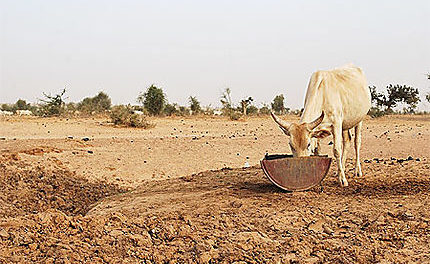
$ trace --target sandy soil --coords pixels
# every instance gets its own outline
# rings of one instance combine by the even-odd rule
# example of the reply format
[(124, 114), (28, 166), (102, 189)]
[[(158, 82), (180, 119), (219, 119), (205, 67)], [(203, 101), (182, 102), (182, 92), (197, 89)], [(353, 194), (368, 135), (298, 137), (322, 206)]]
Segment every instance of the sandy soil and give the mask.
[[(0, 193), (0, 262), (86, 262), (177, 263), (190, 262), (209, 263), (243, 261), (253, 263), (323, 263), (328, 262), (351, 263), (385, 263), (430, 262), (430, 215), (428, 209), (430, 205), (430, 116), (395, 116), (367, 120), (364, 126), (362, 156), (364, 177), (352, 177), (353, 161), (349, 158), (347, 167), (350, 184), (349, 188), (341, 188), (335, 176), (335, 162), (323, 183), (323, 190), (319, 187), (306, 192), (286, 193), (271, 185), (257, 164), (265, 153), (289, 153), (287, 139), (268, 117), (252, 118), (245, 121), (234, 122), (219, 118), (175, 118), (155, 119), (156, 127), (149, 130), (115, 128), (102, 119), (70, 119), (6, 118), (0, 120)], [(323, 151), (331, 155), (330, 137), (323, 141)], [(253, 168), (241, 169), (248, 156)], [(284, 118), (297, 121), (296, 116)]]

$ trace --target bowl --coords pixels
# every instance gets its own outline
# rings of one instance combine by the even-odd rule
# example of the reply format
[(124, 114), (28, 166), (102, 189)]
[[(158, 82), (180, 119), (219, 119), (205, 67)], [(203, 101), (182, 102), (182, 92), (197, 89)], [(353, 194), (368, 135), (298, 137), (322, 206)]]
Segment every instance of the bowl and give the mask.
[(303, 191), (311, 188), (319, 184), (324, 179), (328, 172), (331, 164), (332, 159), (327, 156), (319, 156), (297, 157), (290, 155), (279, 154), (271, 155), (266, 154), (265, 158), (261, 161), (261, 166), (265, 174), (273, 184), (284, 190), (291, 191)]

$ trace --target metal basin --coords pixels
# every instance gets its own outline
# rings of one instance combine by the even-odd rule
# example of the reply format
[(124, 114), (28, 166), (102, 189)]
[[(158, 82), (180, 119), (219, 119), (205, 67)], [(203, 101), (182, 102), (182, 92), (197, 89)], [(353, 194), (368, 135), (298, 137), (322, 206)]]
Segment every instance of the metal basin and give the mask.
[(294, 158), (292, 155), (266, 155), (264, 159), (261, 162), (261, 166), (265, 174), (273, 184), (287, 191), (301, 191), (309, 189), (320, 183), (324, 178), (328, 172), (332, 159), (327, 156), (314, 156)]

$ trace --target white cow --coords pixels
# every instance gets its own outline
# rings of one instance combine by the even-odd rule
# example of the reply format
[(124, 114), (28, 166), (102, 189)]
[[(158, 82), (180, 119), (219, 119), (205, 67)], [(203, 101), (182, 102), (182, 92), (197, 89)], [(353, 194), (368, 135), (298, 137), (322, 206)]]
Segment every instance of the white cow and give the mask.
[(24, 115), (29, 116), (34, 114), (29, 110), (17, 110), (16, 113), (17, 115), (22, 116)]
[(13, 115), (13, 112), (9, 111), (0, 110), (0, 116), (9, 116)]
[(349, 186), (345, 174), (345, 169), (346, 153), (351, 140), (351, 129), (355, 128), (355, 144), (356, 160), (355, 175), (362, 176), (360, 160), (360, 154), (362, 121), (366, 116), (371, 106), (371, 98), (366, 79), (361, 69), (352, 65), (348, 65), (343, 67), (327, 71), (317, 71), (311, 77), (308, 87), (305, 99), (304, 110), (299, 123), (290, 123), (280, 119), (272, 113), (272, 117), (286, 135), (290, 136), (290, 146), (294, 156), (309, 156), (313, 153), (319, 155), (319, 139), (332, 134), (334, 143), (333, 150), (338, 166), (338, 174), (340, 182), (342, 186)]

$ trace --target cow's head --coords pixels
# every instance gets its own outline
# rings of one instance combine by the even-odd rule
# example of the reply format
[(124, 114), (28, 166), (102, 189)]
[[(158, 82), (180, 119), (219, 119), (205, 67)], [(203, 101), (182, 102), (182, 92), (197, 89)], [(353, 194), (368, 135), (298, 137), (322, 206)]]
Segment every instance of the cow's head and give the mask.
[(320, 125), (324, 118), (324, 112), (315, 120), (309, 123), (305, 123), (301, 124), (292, 123), (282, 120), (278, 117), (272, 112), (271, 114), (274, 120), (279, 126), (284, 133), (290, 137), (289, 145), (292, 151), (294, 157), (298, 157), (309, 156), (314, 153), (316, 147), (316, 138), (323, 138), (331, 134), (329, 127), (319, 128), (317, 130), (313, 130)]

